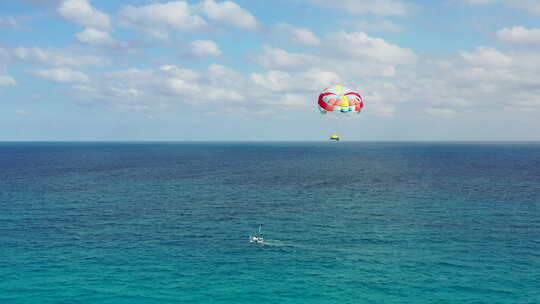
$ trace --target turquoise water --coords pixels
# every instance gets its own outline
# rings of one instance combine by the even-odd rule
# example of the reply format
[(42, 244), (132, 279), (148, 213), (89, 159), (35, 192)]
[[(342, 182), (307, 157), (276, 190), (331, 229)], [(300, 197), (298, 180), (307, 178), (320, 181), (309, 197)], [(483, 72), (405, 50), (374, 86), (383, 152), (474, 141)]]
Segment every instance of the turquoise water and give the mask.
[[(0, 303), (540, 303), (540, 143), (355, 143), (0, 143)], [(255, 233), (261, 223), (266, 244), (256, 245), (248, 243), (248, 235)]]

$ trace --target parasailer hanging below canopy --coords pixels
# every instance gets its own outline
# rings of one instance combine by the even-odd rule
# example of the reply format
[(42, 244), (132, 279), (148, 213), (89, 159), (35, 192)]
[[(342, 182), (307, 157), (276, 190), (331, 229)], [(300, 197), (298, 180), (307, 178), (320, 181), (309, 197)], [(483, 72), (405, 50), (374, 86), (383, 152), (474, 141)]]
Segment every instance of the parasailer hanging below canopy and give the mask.
[[(339, 115), (355, 113), (359, 114), (364, 106), (362, 97), (359, 93), (355, 91), (340, 85), (336, 85), (332, 87), (324, 89), (320, 94), (318, 100), (318, 109), (320, 110), (321, 114), (334, 113), (339, 116)], [(339, 141), (340, 137), (334, 134), (330, 138), (330, 140)]]

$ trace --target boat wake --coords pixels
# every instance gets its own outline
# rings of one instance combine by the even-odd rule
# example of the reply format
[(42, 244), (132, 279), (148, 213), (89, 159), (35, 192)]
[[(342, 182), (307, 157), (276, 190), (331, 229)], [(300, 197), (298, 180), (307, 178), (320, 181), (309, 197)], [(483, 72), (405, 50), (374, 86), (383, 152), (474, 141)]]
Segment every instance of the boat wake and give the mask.
[(292, 245), (278, 240), (264, 240), (264, 241), (260, 243), (267, 246), (282, 247), (292, 247)]

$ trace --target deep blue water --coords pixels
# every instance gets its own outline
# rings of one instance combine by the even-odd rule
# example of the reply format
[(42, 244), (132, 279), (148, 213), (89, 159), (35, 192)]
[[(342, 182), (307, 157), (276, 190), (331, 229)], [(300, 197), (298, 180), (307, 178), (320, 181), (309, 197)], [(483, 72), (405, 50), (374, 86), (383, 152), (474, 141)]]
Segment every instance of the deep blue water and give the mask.
[[(435, 303), (540, 303), (540, 144), (536, 143), (327, 143), (0, 143), (0, 303)], [(256, 232), (259, 223), (263, 224), (265, 245), (256, 245), (248, 243), (248, 235)]]

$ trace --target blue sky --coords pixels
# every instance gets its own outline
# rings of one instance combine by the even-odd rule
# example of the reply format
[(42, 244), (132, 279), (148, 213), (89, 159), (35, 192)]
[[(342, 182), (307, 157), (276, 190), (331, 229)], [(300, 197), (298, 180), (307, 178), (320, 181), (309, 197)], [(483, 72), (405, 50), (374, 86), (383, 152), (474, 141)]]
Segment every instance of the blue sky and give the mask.
[[(349, 140), (540, 140), (540, 76), (540, 2), (535, 0), (377, 0), (243, 0), (229, 1), (211, 0), (189, 1), (130, 0), (122, 1), (89, 0), (23, 0), (0, 2), (0, 141), (91, 140), (324, 140), (336, 130)], [(315, 106), (319, 91), (335, 84), (343, 84), (361, 92), (366, 105), (362, 113), (354, 117), (321, 116)]]

